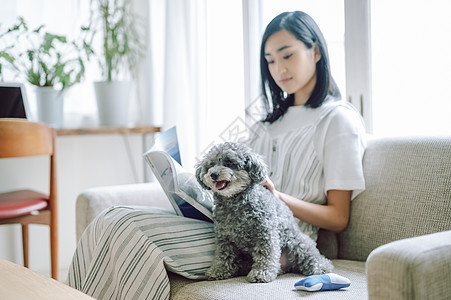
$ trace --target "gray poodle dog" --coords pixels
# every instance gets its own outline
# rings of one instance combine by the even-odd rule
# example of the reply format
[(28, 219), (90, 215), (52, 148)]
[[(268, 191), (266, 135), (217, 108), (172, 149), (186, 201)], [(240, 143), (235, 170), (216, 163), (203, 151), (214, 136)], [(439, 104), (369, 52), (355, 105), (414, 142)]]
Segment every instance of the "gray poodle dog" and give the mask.
[(209, 280), (220, 279), (226, 279), (235, 276), (246, 275), (249, 282), (272, 282), (279, 274), (291, 272), (307, 275), (327, 273), (333, 271), (333, 265), (328, 259), (321, 255), (316, 247), (316, 243), (308, 236), (301, 232), (290, 209), (261, 184), (265, 180), (267, 173), (267, 168), (262, 158), (245, 145), (237, 143), (227, 142), (222, 144), (215, 145), (196, 165), (196, 177), (202, 187), (211, 190), (214, 195), (213, 219), (216, 238), (216, 254), (214, 262), (206, 274)]

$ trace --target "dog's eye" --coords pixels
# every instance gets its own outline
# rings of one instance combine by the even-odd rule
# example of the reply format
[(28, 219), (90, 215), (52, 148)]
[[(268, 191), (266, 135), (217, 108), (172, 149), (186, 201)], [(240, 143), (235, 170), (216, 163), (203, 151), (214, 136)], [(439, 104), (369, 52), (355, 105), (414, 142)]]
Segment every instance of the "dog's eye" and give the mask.
[(223, 164), (225, 167), (230, 168), (236, 168), (237, 165), (231, 160), (229, 159), (224, 159)]

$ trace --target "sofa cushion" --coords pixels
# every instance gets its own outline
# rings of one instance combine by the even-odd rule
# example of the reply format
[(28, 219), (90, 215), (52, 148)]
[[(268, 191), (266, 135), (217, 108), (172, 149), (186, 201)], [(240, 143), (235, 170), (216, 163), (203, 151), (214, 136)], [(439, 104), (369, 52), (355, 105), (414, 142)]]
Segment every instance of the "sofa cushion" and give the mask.
[(372, 299), (432, 299), (436, 300), (443, 299), (450, 299), (451, 291), (451, 231), (445, 231), (412, 238), (395, 241), (377, 248), (369, 256), (366, 265), (367, 269), (368, 293)]
[(327, 291), (311, 292), (296, 290), (293, 285), (305, 276), (297, 274), (285, 274), (278, 277), (275, 281), (268, 283), (249, 283), (244, 276), (226, 280), (214, 281), (198, 281), (186, 279), (174, 274), (170, 274), (171, 294), (171, 299), (176, 300), (203, 300), (224, 299), (231, 300), (235, 299), (239, 300), (246, 299), (252, 300), (297, 299), (301, 297), (308, 297), (308, 299), (367, 299), (367, 285), (365, 273), (365, 263), (361, 262), (344, 260), (332, 260), (335, 267), (334, 273), (348, 278), (351, 282), (351, 286), (347, 289), (332, 291)]
[(338, 237), (337, 233), (328, 230), (322, 229), (320, 229), (318, 233), (317, 246), (321, 254), (325, 256), (330, 259), (337, 259), (338, 257)]
[(357, 260), (365, 260), (371, 251), (377, 247), (395, 240), (447, 230), (451, 230), (451, 139), (435, 137), (399, 137), (395, 138), (381, 138), (369, 140), (363, 162), (364, 174), (366, 182), (366, 190), (352, 201), (350, 222), (348, 227), (343, 233), (339, 234), (338, 242), (339, 246), (338, 258)]

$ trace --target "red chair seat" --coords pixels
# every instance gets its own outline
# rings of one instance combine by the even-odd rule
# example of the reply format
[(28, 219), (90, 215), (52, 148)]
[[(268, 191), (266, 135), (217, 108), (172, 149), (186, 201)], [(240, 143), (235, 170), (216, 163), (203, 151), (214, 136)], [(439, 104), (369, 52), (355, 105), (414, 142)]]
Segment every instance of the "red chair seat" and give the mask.
[(33, 211), (42, 210), (48, 206), (48, 195), (43, 194), (35, 191), (29, 190), (22, 190), (18, 191), (14, 191), (5, 193), (0, 193), (0, 218), (8, 218), (28, 214)]

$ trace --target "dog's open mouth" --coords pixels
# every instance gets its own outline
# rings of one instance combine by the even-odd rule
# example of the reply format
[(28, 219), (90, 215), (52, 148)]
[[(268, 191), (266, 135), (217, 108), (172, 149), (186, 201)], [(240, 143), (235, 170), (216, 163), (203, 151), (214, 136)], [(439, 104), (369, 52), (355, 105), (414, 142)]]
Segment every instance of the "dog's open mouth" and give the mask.
[(221, 180), (223, 181), (218, 181), (215, 183), (215, 187), (217, 190), (221, 190), (225, 189), (228, 185), (229, 182), (225, 180)]

